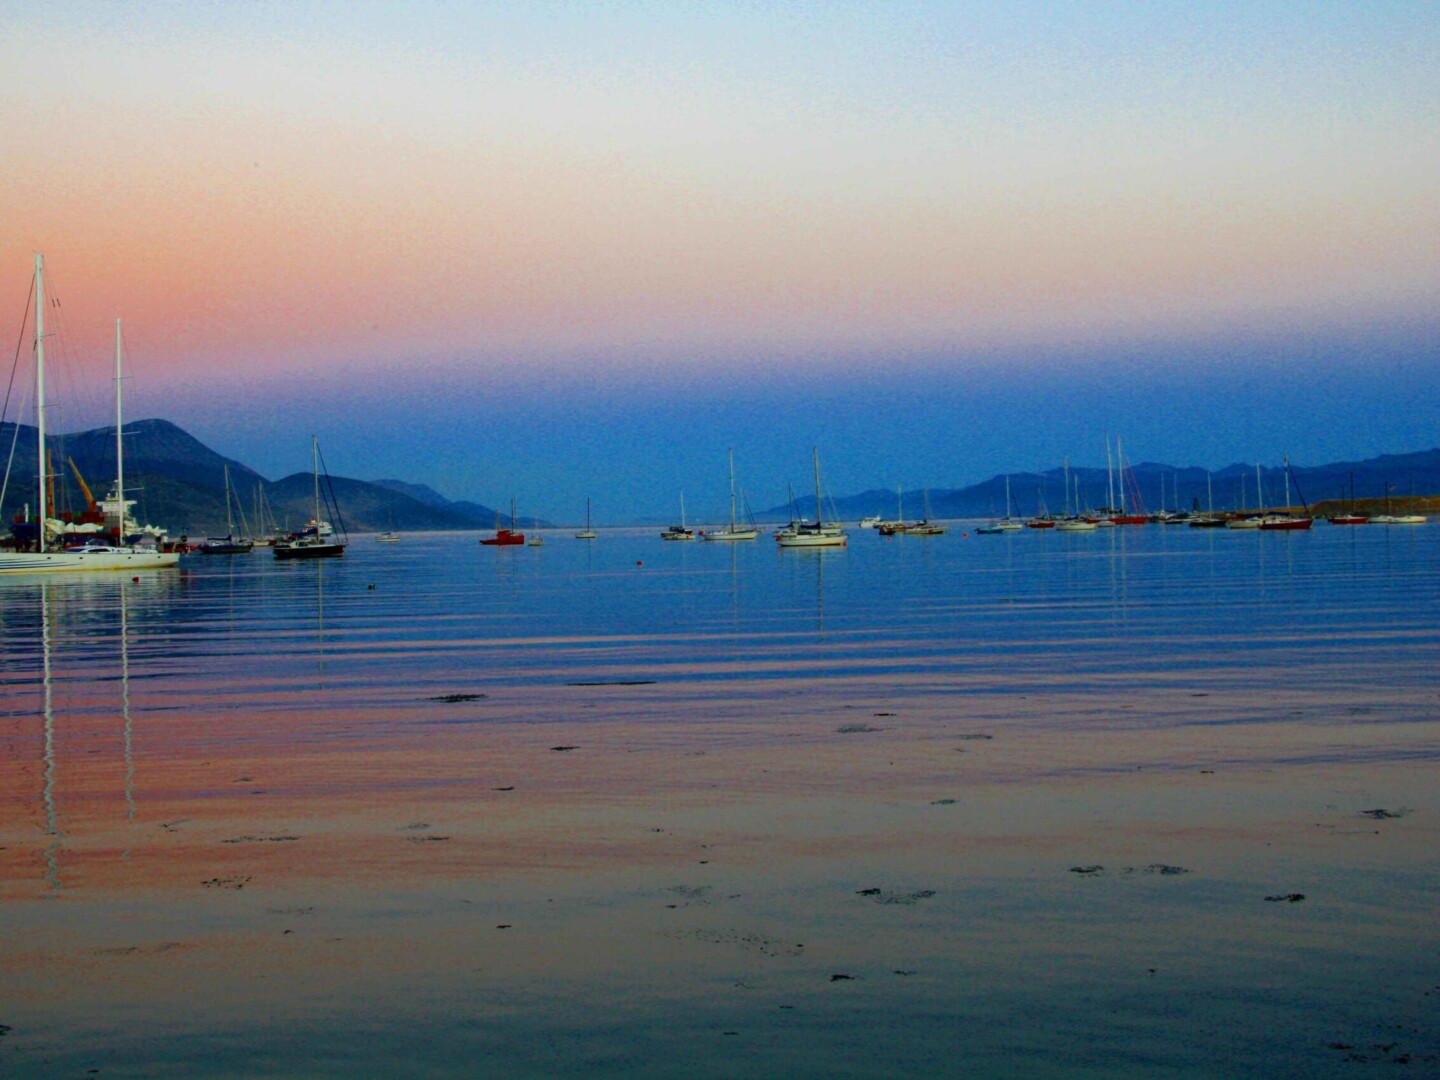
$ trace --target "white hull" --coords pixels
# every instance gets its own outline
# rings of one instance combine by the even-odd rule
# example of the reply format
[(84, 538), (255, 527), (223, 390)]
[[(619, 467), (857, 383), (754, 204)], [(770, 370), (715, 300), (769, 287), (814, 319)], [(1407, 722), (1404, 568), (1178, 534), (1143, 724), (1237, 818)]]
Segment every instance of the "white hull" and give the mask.
[(178, 553), (136, 551), (69, 552), (0, 552), (0, 573), (41, 573), (71, 571), (101, 571), (120, 572), (144, 570), (176, 566), (179, 561)]
[(759, 535), (759, 529), (746, 529), (742, 528), (733, 530), (724, 528), (720, 529), (707, 531), (702, 534), (702, 540), (710, 542), (745, 541), (757, 539)]
[(827, 527), (820, 531), (786, 531), (776, 534), (777, 544), (782, 547), (846, 547), (847, 541), (845, 533), (832, 527)]

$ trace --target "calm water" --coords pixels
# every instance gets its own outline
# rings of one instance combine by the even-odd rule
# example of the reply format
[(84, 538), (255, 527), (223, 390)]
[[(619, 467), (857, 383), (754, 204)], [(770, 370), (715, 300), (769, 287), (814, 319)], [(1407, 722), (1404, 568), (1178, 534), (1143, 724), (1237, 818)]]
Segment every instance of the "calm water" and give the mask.
[(187, 559), (179, 573), (0, 582), (0, 1071), (17, 1076), (688, 1075), (1341, 1075), (1375, 1061), (1440, 1072), (1436, 761), (1440, 754), (1440, 528), (1318, 527), (1303, 535), (1150, 526), (1090, 533), (888, 539), (856, 530), (844, 551), (778, 551), (772, 543), (664, 545), (651, 530), (549, 536), (543, 548), (482, 549), (473, 535), (408, 536), (394, 546), (357, 538), (344, 561), (280, 565), (269, 554)]

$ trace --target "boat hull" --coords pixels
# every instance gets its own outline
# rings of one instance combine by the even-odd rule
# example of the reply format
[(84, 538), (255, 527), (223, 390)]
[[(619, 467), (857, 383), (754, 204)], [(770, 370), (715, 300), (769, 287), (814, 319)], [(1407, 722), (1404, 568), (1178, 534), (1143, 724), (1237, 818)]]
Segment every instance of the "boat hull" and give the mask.
[(140, 551), (59, 552), (0, 552), (0, 573), (92, 572), (97, 571), (120, 572), (146, 570), (176, 566), (179, 561), (179, 553)]
[(276, 558), (280, 560), (301, 560), (343, 557), (346, 545), (337, 543), (298, 543), (296, 544), (276, 544), (273, 550)]
[(516, 546), (525, 544), (525, 534), (509, 530), (499, 530), (494, 537), (479, 540), (482, 546)]
[(847, 545), (846, 535), (807, 534), (798, 535), (782, 535), (776, 537), (777, 543), (780, 547), (791, 548), (843, 547)]

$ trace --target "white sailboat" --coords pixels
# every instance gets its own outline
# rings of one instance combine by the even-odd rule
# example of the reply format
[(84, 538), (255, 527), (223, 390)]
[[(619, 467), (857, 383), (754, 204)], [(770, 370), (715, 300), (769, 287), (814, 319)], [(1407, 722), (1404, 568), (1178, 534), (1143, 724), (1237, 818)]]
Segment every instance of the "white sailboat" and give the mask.
[(706, 541), (743, 541), (757, 539), (760, 530), (752, 525), (738, 525), (736, 518), (736, 494), (734, 478), (733, 448), (728, 451), (729, 458), (730, 506), (730, 521), (727, 527), (702, 531), (701, 538)]
[(586, 523), (584, 529), (578, 531), (574, 534), (576, 539), (588, 540), (592, 540), (596, 539), (598, 534), (593, 528), (591, 522), (591, 501), (587, 496), (587, 504)]
[(930, 520), (930, 507), (928, 495), (928, 487), (923, 492), (924, 516), (919, 522), (912, 523), (904, 528), (903, 535), (912, 536), (930, 536), (943, 535), (946, 531), (946, 527)]
[(816, 494), (816, 517), (814, 523), (795, 522), (775, 534), (778, 545), (786, 548), (808, 547), (842, 547), (847, 545), (846, 535), (840, 522), (826, 522), (823, 517), (818, 448), (812, 448)]
[(1023, 524), (1012, 517), (1012, 503), (1010, 485), (1010, 477), (1006, 475), (1006, 499), (1004, 516), (976, 529), (977, 534), (997, 534), (1022, 531)]
[[(48, 511), (46, 475), (44, 353), (44, 320), (43, 255), (35, 255), (35, 337), (38, 505), (39, 509), (31, 550), (0, 550), (0, 573), (26, 573), (72, 571), (131, 571), (175, 566), (180, 559), (177, 553), (160, 551), (156, 546), (130, 547), (91, 537), (82, 544), (60, 550), (47, 550)], [(124, 541), (126, 504), (123, 481), (122, 370), (121, 323), (116, 319), (116, 417), (117, 475), (114, 504), (117, 509), (117, 539)]]

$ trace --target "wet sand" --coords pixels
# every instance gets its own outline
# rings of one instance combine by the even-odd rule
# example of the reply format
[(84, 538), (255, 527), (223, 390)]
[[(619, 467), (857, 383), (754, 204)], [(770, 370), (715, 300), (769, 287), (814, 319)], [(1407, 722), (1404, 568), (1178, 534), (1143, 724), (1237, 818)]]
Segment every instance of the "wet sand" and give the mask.
[[(1374, 1063), (1420, 1075), (1440, 1071), (1435, 760), (1440, 754), (1429, 628), (1381, 618), (1378, 628), (1175, 633), (1173, 644), (1117, 651), (1023, 623), (989, 643), (766, 631), (723, 648), (716, 633), (601, 642), (605, 655), (576, 663), (572, 636), (451, 640), (437, 661), (427, 637), (377, 643), (338, 624), (306, 661), (254, 675), (156, 676), (119, 683), (57, 631), (48, 710), (35, 692), (0, 721), (0, 1065), (13, 1076), (501, 1076), (1344, 1075)], [(523, 671), (473, 659), (490, 648), (534, 656)], [(358, 656), (395, 652), (384, 668)]]

